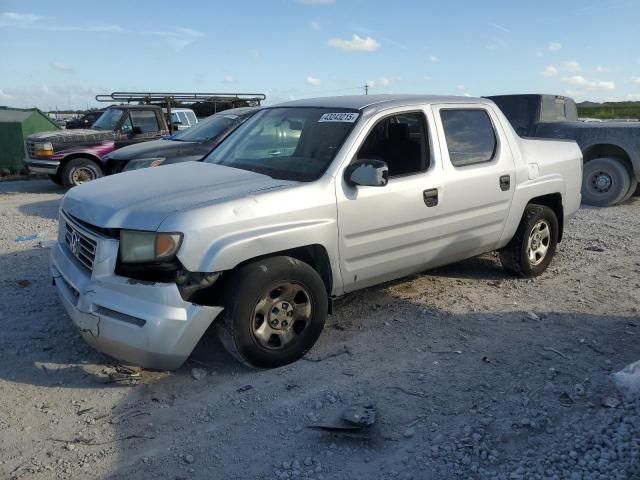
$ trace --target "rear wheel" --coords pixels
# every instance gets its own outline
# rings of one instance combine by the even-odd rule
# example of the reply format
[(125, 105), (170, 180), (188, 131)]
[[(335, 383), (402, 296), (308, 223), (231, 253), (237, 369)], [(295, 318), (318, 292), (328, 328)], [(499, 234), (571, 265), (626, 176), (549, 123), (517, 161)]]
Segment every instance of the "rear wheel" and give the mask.
[(621, 201), (622, 202), (624, 202), (631, 198), (632, 196), (637, 195), (638, 187), (639, 183), (637, 179), (632, 175), (631, 176), (631, 184), (629, 190), (626, 195), (625, 195)]
[(103, 176), (103, 173), (100, 167), (93, 161), (87, 158), (75, 158), (66, 163), (61, 172), (61, 179), (65, 187), (70, 188), (99, 178)]
[(307, 264), (291, 257), (282, 256), (263, 259), (240, 267), (226, 282), (223, 321), (218, 324), (218, 333), (225, 348), (239, 361), (249, 366), (261, 368), (273, 368), (296, 361), (308, 352), (319, 338), (326, 320), (328, 303), (326, 288), (318, 273)]
[(526, 208), (520, 224), (514, 236), (507, 246), (499, 251), (500, 260), (504, 268), (508, 271), (522, 277), (534, 277), (542, 274), (548, 267), (555, 253), (559, 231), (558, 222), (555, 212), (549, 207), (540, 205), (530, 204)]
[(597, 158), (586, 163), (583, 169), (582, 196), (585, 203), (596, 206), (610, 206), (621, 202), (628, 192), (631, 186), (631, 176), (628, 170), (622, 162), (616, 158)]

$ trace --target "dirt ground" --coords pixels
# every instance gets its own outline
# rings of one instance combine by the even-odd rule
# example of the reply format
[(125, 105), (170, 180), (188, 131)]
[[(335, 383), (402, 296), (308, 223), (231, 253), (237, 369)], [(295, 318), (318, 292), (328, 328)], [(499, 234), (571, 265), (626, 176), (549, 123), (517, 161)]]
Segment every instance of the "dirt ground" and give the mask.
[[(232, 360), (213, 337), (202, 342), (186, 365), (174, 373), (127, 369), (87, 347), (58, 302), (48, 271), (48, 242), (56, 237), (58, 205), (64, 191), (47, 181), (0, 182), (0, 478), (43, 479), (53, 478), (270, 479), (372, 479), (527, 478), (587, 479), (640, 478), (640, 401), (621, 399), (609, 376), (640, 357), (640, 197), (609, 209), (583, 208), (566, 228), (565, 239), (547, 273), (534, 280), (515, 279), (502, 272), (497, 256), (490, 254), (340, 298), (321, 339), (305, 359), (273, 371), (250, 371)], [(307, 428), (312, 425), (333, 425), (347, 406), (374, 403), (378, 419), (371, 429), (349, 435), (336, 435)], [(38, 234), (38, 238), (17, 243), (16, 236)]]

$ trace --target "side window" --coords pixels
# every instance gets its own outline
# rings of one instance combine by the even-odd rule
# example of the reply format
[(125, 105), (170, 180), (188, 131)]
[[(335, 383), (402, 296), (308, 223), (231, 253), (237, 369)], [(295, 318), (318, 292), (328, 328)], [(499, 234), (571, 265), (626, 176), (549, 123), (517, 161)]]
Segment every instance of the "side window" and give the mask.
[(197, 119), (194, 113), (190, 111), (186, 112), (185, 113), (187, 118), (191, 126), (192, 126), (198, 123)]
[(441, 117), (448, 150), (451, 163), (456, 167), (491, 161), (494, 156), (497, 144), (495, 133), (490, 118), (485, 110), (441, 110)]
[(131, 117), (129, 116), (128, 115), (126, 119), (123, 123), (122, 128), (121, 126), (121, 131), (125, 133), (129, 133), (133, 130), (131, 122)]
[(151, 110), (131, 110), (129, 117), (131, 120), (133, 127), (137, 127), (141, 129), (142, 133), (157, 132), (160, 130), (158, 122), (155, 111)]
[(429, 166), (429, 146), (427, 140), (427, 133), (426, 120), (423, 113), (405, 113), (384, 118), (374, 125), (357, 153), (357, 159), (376, 159), (385, 161), (388, 165), (390, 177), (411, 174), (425, 171)]
[(180, 120), (184, 126), (190, 126), (190, 124), (185, 112), (178, 112), (178, 117), (179, 115)]

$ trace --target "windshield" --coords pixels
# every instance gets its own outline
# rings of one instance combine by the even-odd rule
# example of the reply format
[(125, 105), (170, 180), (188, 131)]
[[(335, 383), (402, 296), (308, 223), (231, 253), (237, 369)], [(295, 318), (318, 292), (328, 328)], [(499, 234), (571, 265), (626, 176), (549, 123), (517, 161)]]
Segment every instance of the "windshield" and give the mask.
[(320, 177), (327, 169), (358, 118), (360, 114), (355, 110), (300, 107), (288, 108), (282, 107), (262, 110), (237, 130), (205, 159), (205, 162), (258, 172), (279, 179), (302, 181), (311, 181)]
[(180, 131), (171, 137), (171, 140), (194, 142), (201, 142), (211, 140), (225, 133), (231, 128), (241, 123), (248, 117), (221, 112), (211, 116), (188, 129)]
[(106, 110), (96, 121), (91, 128), (95, 129), (104, 130), (114, 130), (116, 126), (124, 114), (124, 110), (114, 108)]

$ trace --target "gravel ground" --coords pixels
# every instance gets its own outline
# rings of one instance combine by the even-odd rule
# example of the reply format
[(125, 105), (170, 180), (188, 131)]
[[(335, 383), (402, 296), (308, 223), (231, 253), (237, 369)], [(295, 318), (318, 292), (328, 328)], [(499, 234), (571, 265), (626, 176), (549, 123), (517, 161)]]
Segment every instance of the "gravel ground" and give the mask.
[[(63, 191), (46, 181), (0, 182), (0, 478), (317, 479), (640, 479), (640, 401), (620, 396), (609, 375), (640, 358), (640, 198), (609, 209), (583, 208), (566, 230), (566, 238), (548, 272), (535, 280), (518, 280), (504, 274), (495, 255), (490, 254), (351, 295), (339, 301), (318, 344), (303, 361), (272, 371), (251, 371), (232, 361), (213, 337), (202, 342), (184, 367), (173, 373), (126, 368), (87, 347), (57, 301), (47, 270), (48, 242), (56, 236), (56, 210)], [(370, 429), (354, 434), (337, 435), (306, 428), (311, 425), (334, 425), (345, 408), (353, 404), (374, 403), (378, 420)], [(40, 233), (37, 239), (16, 243), (16, 236)]]

